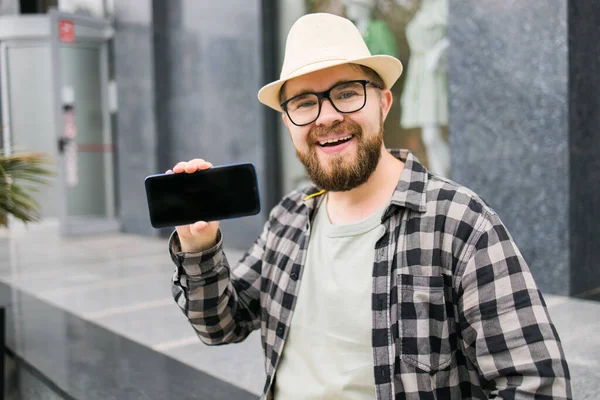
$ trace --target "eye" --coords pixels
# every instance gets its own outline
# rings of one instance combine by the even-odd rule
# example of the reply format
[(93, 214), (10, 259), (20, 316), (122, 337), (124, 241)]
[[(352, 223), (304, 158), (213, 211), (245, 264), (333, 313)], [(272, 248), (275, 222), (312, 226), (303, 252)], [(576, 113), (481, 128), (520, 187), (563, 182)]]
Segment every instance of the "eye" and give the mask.
[(306, 101), (299, 104), (298, 104), (296, 108), (302, 108), (311, 107), (315, 105), (315, 102), (313, 101)]
[(288, 105), (289, 110), (295, 111), (301, 109), (309, 109), (315, 106), (317, 102), (318, 101), (311, 96), (304, 96), (297, 99), (292, 100)]
[(337, 97), (338, 99), (343, 100), (350, 99), (358, 95), (358, 92), (354, 90), (344, 90), (344, 91), (338, 94)]

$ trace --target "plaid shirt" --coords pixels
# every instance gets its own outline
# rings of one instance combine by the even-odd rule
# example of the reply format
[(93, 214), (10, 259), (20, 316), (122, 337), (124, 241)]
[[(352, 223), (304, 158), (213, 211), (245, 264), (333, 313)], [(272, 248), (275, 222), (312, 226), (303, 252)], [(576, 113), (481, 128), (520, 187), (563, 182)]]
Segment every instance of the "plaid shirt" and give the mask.
[[(393, 155), (406, 163), (401, 178), (381, 221), (387, 231), (376, 244), (372, 288), (372, 343), (377, 399), (463, 399), (497, 397), (507, 399), (571, 399), (569, 371), (557, 333), (549, 317), (544, 301), (522, 256), (497, 214), (480, 198), (470, 190), (429, 173), (409, 151), (390, 150)], [(272, 397), (273, 381), (291, 322), (307, 253), (312, 216), (324, 197), (313, 187), (288, 195), (273, 209), (261, 235), (236, 267), (231, 269), (222, 250), (222, 236), (214, 248), (200, 253), (182, 253), (176, 233), (170, 241), (170, 254), (176, 266), (173, 282), (173, 296), (203, 342), (210, 345), (240, 342), (256, 329), (261, 330), (267, 376), (262, 398)]]

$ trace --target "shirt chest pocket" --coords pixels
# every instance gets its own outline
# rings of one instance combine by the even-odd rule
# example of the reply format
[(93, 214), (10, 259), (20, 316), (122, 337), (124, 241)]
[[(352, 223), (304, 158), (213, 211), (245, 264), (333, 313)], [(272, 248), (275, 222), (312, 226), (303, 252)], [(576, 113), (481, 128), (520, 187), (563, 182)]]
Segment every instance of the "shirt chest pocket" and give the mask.
[(420, 369), (430, 372), (444, 369), (451, 363), (453, 349), (452, 340), (455, 335), (455, 328), (452, 305), (446, 303), (444, 276), (419, 276), (404, 274), (397, 274), (398, 300), (398, 321), (400, 346), (399, 350), (402, 360)]

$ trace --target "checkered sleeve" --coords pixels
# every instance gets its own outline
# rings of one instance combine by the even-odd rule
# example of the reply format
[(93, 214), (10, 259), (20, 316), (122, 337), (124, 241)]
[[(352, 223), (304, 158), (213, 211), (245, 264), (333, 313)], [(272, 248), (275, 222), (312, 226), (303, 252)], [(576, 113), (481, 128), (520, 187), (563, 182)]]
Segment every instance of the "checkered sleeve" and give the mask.
[(489, 392), (489, 396), (506, 399), (571, 399), (570, 377), (560, 340), (551, 321), (544, 302), (525, 261), (504, 225), (496, 215), (492, 214), (482, 219), (477, 236), (465, 257), (458, 290), (459, 326), (464, 352), (478, 370), (482, 387)]
[(192, 253), (181, 252), (178, 238), (176, 232), (172, 235), (169, 246), (171, 256), (176, 266), (172, 284), (172, 291), (175, 301), (186, 316), (202, 342), (211, 345), (216, 345), (239, 342), (243, 340), (254, 330), (260, 327), (260, 283), (262, 256), (269, 227), (267, 222), (262, 233), (240, 263), (232, 271), (223, 250), (223, 236), (219, 233), (218, 243), (212, 248), (204, 252)]

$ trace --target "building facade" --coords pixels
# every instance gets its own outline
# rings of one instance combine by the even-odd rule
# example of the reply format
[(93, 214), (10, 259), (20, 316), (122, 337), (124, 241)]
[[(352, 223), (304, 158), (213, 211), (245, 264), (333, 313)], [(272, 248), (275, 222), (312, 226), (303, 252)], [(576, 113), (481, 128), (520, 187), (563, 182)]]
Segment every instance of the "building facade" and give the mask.
[[(263, 208), (261, 215), (223, 223), (228, 245), (243, 248), (254, 240), (272, 207), (285, 193), (304, 182), (306, 178), (279, 115), (258, 103), (255, 95), (262, 85), (278, 78), (287, 30), (298, 17), (308, 12), (331, 12), (348, 17), (357, 24), (373, 53), (396, 55), (403, 62), (406, 73), (392, 89), (396, 100), (384, 128), (387, 147), (409, 147), (431, 170), (454, 180), (480, 194), (499, 214), (514, 237), (542, 290), (558, 294), (584, 296), (599, 292), (600, 272), (595, 262), (600, 256), (600, 163), (600, 102), (597, 95), (600, 75), (600, 28), (593, 16), (600, 14), (600, 3), (593, 0), (565, 0), (514, 2), (446, 0), (254, 0), (242, 1), (154, 0), (84, 1), (58, 2), (62, 9), (88, 13), (111, 19), (114, 25), (111, 76), (116, 81), (118, 109), (113, 121), (118, 152), (116, 170), (118, 212), (123, 231), (148, 235), (161, 234), (149, 225), (143, 181), (145, 176), (169, 169), (175, 162), (203, 156), (216, 164), (251, 162), (257, 167)], [(0, 0), (0, 12), (11, 13), (18, 9), (18, 1)]]

